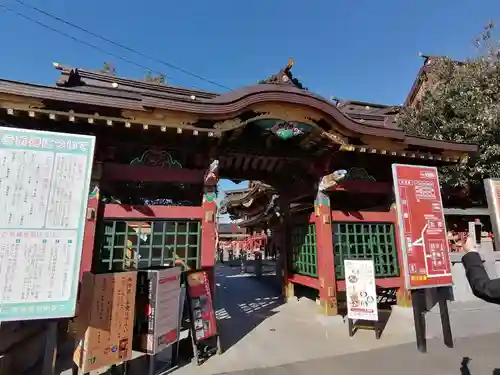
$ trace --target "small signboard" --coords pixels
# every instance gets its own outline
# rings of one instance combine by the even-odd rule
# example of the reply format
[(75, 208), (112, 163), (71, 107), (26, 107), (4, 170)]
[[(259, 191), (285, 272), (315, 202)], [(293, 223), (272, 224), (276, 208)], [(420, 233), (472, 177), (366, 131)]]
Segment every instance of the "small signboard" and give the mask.
[(205, 340), (218, 334), (217, 333), (216, 319), (211, 293), (207, 270), (196, 270), (198, 271), (190, 272), (187, 276), (187, 293), (189, 301), (189, 305), (191, 310), (191, 317), (193, 326), (194, 338), (197, 342)]
[(494, 236), (495, 249), (500, 249), (500, 179), (485, 179), (484, 182), (485, 189), (488, 206), (488, 209), (490, 213), (490, 219), (492, 224), (492, 228)]
[(77, 340), (78, 344), (73, 357), (74, 362), (84, 374), (108, 366), (119, 364), (132, 358), (132, 344), (137, 275), (135, 271), (104, 274), (92, 274), (88, 272), (84, 273), (81, 290), (81, 297), (79, 305), (79, 313), (76, 319)]
[(392, 168), (397, 210), (405, 273), (406, 288), (413, 289), (448, 286), (452, 285), (452, 276), (446, 228), (437, 169), (433, 167), (393, 164)]
[(346, 291), (348, 318), (354, 320), (361, 320), (378, 321), (377, 295), (376, 290), (375, 273), (373, 260), (344, 260)]
[(69, 317), (74, 317), (84, 230), (95, 142), (95, 137), (89, 136), (0, 127), (0, 321), (24, 320)]
[(165, 269), (139, 271), (138, 277), (137, 290), (136, 314), (137, 316), (136, 323), (137, 349), (151, 355), (157, 354), (178, 340), (180, 319), (179, 316), (181, 310), (180, 305), (181, 284), (180, 280), (181, 272), (181, 267), (174, 267)]

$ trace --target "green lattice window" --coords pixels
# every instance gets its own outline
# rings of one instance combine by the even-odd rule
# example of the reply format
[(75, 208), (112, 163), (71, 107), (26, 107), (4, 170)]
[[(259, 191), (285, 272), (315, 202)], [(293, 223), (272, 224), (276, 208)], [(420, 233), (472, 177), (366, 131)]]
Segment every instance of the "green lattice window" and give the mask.
[[(106, 220), (104, 224), (104, 236), (96, 267), (98, 272), (106, 272), (127, 269), (131, 258), (136, 260), (138, 268), (145, 268), (170, 264), (175, 260), (182, 262), (191, 268), (198, 268), (200, 259), (201, 237), (201, 220), (183, 220), (136, 221), (112, 220)], [(139, 256), (134, 258), (135, 254)]]
[(314, 277), (318, 277), (317, 270), (317, 257), (316, 234), (315, 223), (310, 223), (312, 224), (299, 225), (292, 227), (291, 231), (292, 235), (291, 238), (293, 254), (292, 262), (293, 272), (299, 274)]
[(374, 259), (376, 277), (397, 277), (400, 273), (396, 243), (395, 238), (395, 228), (393, 223), (345, 223), (339, 222), (333, 224), (333, 237), (336, 278), (341, 280), (344, 279), (344, 259)]

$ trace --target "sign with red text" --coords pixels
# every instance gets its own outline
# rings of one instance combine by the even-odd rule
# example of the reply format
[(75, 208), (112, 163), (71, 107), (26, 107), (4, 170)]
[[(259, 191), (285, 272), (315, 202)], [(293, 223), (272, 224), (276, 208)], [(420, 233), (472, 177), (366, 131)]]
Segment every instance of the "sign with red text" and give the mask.
[(446, 229), (437, 170), (435, 167), (392, 164), (394, 186), (404, 266), (406, 285), (407, 289), (416, 289), (452, 285), (451, 261), (450, 261)]

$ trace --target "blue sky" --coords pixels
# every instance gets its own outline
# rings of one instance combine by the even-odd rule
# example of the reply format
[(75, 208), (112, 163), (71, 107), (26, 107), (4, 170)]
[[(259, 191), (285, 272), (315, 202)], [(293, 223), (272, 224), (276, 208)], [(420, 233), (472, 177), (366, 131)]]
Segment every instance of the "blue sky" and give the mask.
[[(392, 104), (402, 104), (421, 63), (418, 52), (463, 58), (474, 53), (471, 41), (487, 21), (500, 19), (500, 0), (422, 0), (418, 1), (392, 0), (377, 1), (369, 0), (348, 1), (344, 0), (221, 0), (208, 2), (199, 0), (170, 1), (152, 0), (148, 1), (88, 0), (79, 2), (58, 0), (23, 0), (23, 1), (127, 46), (232, 88), (250, 84), (277, 72), (291, 56), (295, 58), (294, 74), (311, 90), (324, 96)], [(51, 65), (53, 61), (74, 67), (99, 68), (105, 60), (114, 62), (119, 75), (139, 78), (145, 75), (145, 70), (66, 38), (0, 8), (0, 34), (2, 41), (2, 55), (0, 59), (0, 78), (52, 84), (58, 75)], [(171, 84), (220, 91), (218, 87), (111, 45), (33, 11), (12, 0), (0, 0), (0, 3), (63, 32), (156, 71), (163, 71)], [(233, 188), (230, 182), (224, 181), (220, 183), (223, 190)]]

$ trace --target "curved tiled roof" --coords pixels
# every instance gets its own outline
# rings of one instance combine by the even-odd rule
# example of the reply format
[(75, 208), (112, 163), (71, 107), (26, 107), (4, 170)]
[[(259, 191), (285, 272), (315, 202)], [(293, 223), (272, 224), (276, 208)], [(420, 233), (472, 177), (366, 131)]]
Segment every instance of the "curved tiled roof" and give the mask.
[(194, 114), (207, 119), (229, 119), (243, 112), (252, 105), (263, 103), (291, 103), (312, 108), (359, 136), (368, 135), (390, 138), (410, 145), (463, 152), (475, 152), (478, 147), (470, 144), (433, 140), (409, 136), (401, 129), (395, 127), (392, 121), (366, 121), (350, 113), (332, 101), (290, 84), (263, 83), (250, 86), (231, 92), (220, 94), (171, 86), (115, 77), (108, 74), (58, 66), (62, 73), (58, 81), (58, 87), (43, 86), (4, 80), (0, 80), (0, 92), (45, 100), (52, 100), (73, 103), (81, 103), (96, 106), (146, 111), (155, 108)]
[[(338, 106), (333, 102), (311, 92), (297, 87), (292, 84), (285, 84), (265, 83), (252, 85), (230, 92), (220, 94), (145, 82), (138, 80), (120, 78), (107, 74), (80, 69), (62, 68), (62, 74), (58, 81), (59, 85), (76, 89), (84, 87), (86, 92), (98, 91), (102, 94), (102, 89), (106, 89), (106, 93), (110, 95), (117, 95), (117, 91), (141, 94), (134, 98), (140, 99), (143, 108), (157, 108), (203, 115), (207, 117), (218, 117), (240, 113), (250, 106), (255, 104), (271, 102), (293, 103), (313, 108), (332, 118), (339, 124), (347, 129), (359, 134), (387, 137), (403, 141), (405, 140), (405, 132), (386, 121), (369, 122), (362, 118), (356, 119), (355, 115), (351, 117)], [(453, 150), (470, 151), (473, 149), (463, 148), (461, 143), (459, 148), (449, 148)], [(113, 83), (117, 84), (117, 88), (112, 88)]]

